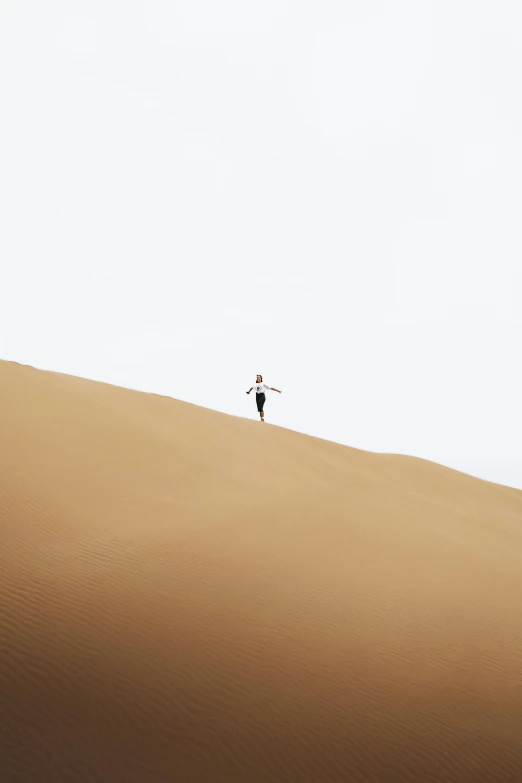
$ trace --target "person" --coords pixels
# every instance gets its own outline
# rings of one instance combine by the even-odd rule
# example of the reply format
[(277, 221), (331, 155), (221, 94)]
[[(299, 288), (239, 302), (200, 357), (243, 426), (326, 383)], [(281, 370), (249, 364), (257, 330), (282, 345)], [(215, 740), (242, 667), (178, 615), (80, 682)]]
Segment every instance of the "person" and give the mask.
[(282, 392), (274, 387), (268, 386), (263, 380), (262, 376), (258, 374), (256, 378), (256, 383), (245, 393), (249, 394), (255, 387), (256, 393), (256, 398), (257, 408), (260, 415), (260, 420), (264, 423), (264, 404), (266, 399), (265, 390), (272, 390), (280, 393)]

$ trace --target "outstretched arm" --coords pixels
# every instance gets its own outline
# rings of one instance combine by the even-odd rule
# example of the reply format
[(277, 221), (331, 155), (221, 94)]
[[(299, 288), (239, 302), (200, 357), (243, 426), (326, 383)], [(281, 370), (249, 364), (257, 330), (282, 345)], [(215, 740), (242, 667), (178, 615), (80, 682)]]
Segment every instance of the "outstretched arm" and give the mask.
[(248, 394), (252, 391), (253, 387), (249, 387), (251, 388), (246, 392)]
[(274, 387), (270, 387), (270, 390), (277, 391), (275, 392), (281, 393), (281, 390), (279, 390)]

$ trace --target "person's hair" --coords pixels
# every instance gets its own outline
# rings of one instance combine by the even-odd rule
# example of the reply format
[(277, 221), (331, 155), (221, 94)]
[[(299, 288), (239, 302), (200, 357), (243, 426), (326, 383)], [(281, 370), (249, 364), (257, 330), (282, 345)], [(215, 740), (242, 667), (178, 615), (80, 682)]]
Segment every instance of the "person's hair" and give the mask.
[(263, 379), (262, 375), (258, 374), (257, 375), (256, 377), (259, 377), (262, 382), (263, 380)]

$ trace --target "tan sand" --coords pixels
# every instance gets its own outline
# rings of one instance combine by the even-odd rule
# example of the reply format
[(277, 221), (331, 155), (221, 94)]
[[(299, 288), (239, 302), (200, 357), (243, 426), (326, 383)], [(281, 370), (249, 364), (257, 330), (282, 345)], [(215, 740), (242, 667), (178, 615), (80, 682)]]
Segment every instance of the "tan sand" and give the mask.
[(422, 460), (368, 453), (172, 400), (0, 362), (0, 780), (61, 783), (67, 781), (218, 783), (370, 783), (522, 781), (522, 492), (488, 483)]

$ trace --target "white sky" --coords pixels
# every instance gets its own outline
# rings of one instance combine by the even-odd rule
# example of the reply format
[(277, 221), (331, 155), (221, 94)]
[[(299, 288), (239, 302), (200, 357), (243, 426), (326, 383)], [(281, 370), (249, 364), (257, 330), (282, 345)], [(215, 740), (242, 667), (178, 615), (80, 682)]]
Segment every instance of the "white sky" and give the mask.
[(362, 448), (419, 455), (501, 483), (522, 487), (522, 312), (522, 142), (522, 8), (517, 1), (429, 0), (266, 0), (262, 4), (237, 0), (0, 0), (0, 357), (171, 396), (238, 415), (256, 418), (254, 398), (244, 395), (258, 373), (285, 393), (268, 397), (267, 421)]

